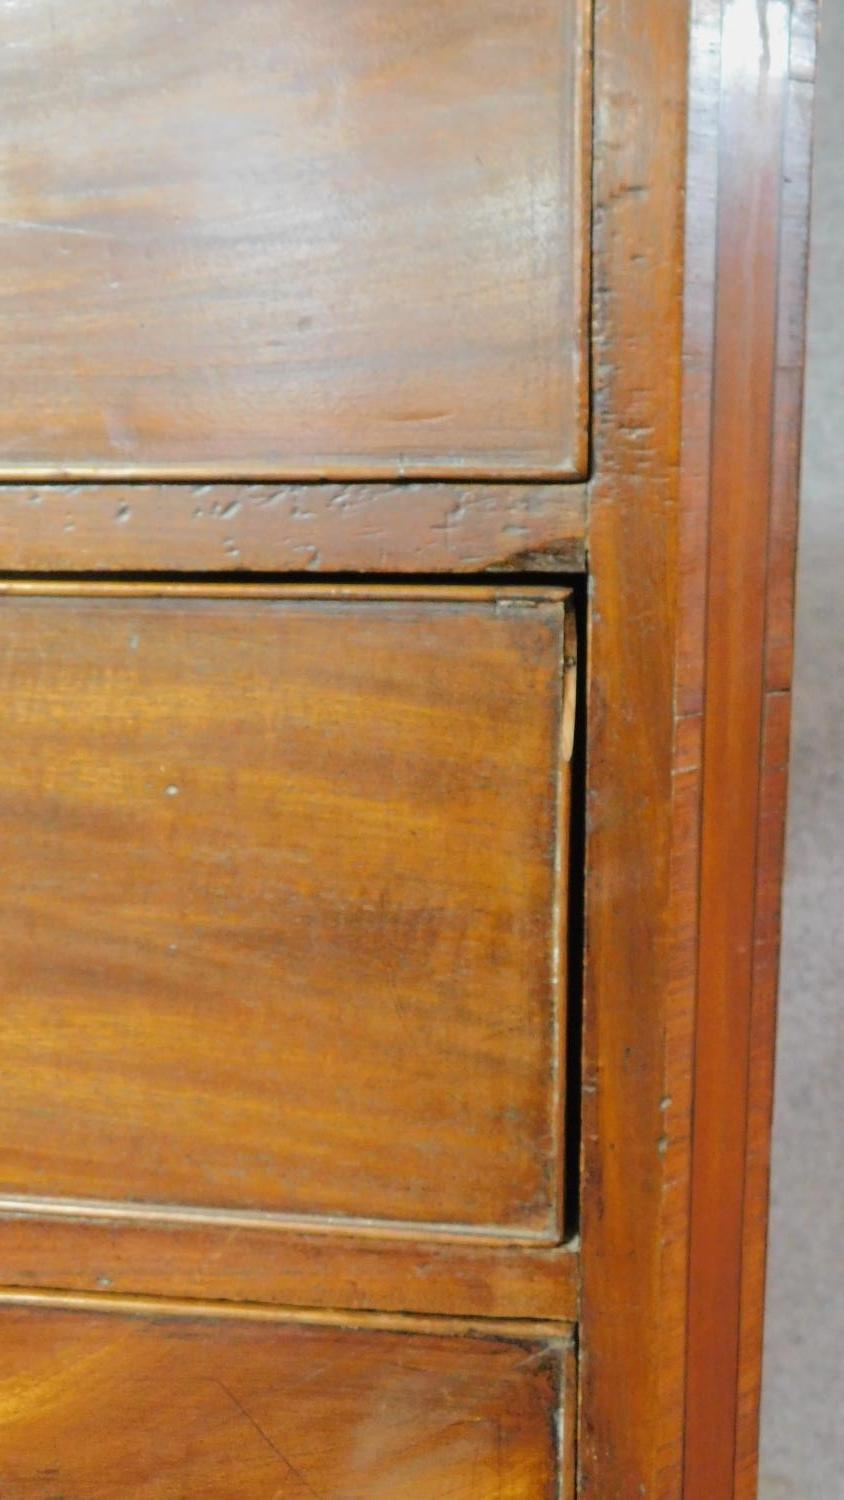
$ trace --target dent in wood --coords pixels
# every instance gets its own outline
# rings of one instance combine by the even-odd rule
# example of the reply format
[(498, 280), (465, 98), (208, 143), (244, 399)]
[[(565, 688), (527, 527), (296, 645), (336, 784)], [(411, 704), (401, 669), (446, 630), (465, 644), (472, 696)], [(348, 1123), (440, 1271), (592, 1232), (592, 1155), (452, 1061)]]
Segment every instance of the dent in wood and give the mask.
[(0, 486), (0, 569), (8, 571), (103, 571), (330, 572), (455, 572), (496, 568), (517, 571), (579, 571), (585, 567), (586, 494), (581, 486), (457, 485), (438, 484), (190, 485), (114, 485)]

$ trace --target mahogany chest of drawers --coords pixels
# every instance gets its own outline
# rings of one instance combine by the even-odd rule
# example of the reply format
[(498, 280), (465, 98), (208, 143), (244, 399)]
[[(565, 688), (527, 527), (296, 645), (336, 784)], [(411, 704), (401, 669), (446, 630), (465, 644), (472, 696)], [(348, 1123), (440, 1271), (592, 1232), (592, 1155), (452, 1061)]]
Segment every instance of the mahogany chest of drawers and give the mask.
[(233, 1500), (753, 1500), (755, 1473), (780, 864), (786, 775), (814, 12), (808, 0), (380, 0), (9, 0), (2, 11), (3, 150), (0, 552), (2, 1087), (0, 1094), (0, 1495), (5, 1500)]

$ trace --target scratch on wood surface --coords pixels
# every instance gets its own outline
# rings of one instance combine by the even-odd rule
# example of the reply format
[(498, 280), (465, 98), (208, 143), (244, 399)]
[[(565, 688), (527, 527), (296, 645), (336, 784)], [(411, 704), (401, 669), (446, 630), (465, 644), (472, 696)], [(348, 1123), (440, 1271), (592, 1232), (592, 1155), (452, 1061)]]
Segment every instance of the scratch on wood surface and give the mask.
[(229, 1400), (251, 1426), (282, 1465), (303, 1487), (316, 1500), (325, 1500), (313, 1487), (302, 1473), (286, 1456), (248, 1409), (219, 1377), (217, 1383)]

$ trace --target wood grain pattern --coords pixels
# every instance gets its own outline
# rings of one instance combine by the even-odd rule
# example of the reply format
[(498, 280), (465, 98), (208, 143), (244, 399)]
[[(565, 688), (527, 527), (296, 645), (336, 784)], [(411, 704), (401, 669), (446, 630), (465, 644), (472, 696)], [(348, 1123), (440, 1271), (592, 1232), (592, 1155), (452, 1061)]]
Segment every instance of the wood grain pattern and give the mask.
[(598, 7), (595, 38), (594, 463), (588, 542), (591, 578), (589, 658), (586, 961), (583, 1114), (582, 1318), (580, 1459), (582, 1493), (596, 1500), (676, 1500), (681, 1493), (686, 1253), (682, 1176), (687, 1140), (693, 976), (689, 966), (689, 919), (694, 903), (682, 841), (695, 823), (674, 775), (682, 729), (676, 692), (681, 654), (679, 606), (680, 414), (683, 325), (683, 219), (688, 15), (685, 0), (648, 0), (635, 6)]
[(572, 1500), (568, 1435), (573, 1411), (570, 1353), (565, 1339), (490, 1331), (459, 1338), (407, 1324), (399, 1332), (373, 1326), (352, 1328), (250, 1317), (226, 1317), (209, 1310), (8, 1303), (0, 1305), (0, 1486), (9, 1499), (55, 1500), (60, 1493), (80, 1500), (201, 1495), (212, 1500), (298, 1500), (312, 1495), (324, 1500), (408, 1500), (446, 1494), (454, 1500), (499, 1500), (503, 1496)]
[[(259, 66), (246, 117), (243, 55), (221, 55), (221, 4), (190, 56), (172, 49), (173, 91), (159, 118), (196, 111), (195, 71), (232, 85), (219, 91), (203, 182), (248, 155), (275, 106), (310, 113), (293, 163), (373, 170), (361, 213), (340, 227), (381, 233), (371, 264), (315, 258), (278, 277), (266, 250), (326, 201), (289, 193), (287, 223), (260, 173), (225, 192), (271, 203), (268, 239), (236, 213), (228, 243), (204, 239), (209, 203), (187, 203), (196, 256), (149, 312), (160, 260), (138, 274), (150, 340), (139, 339), (124, 265), (103, 324), (93, 318), (95, 362), (50, 366), (33, 396), (38, 352), (79, 332), (85, 279), (108, 254), (76, 164), (61, 205), (30, 159), (20, 181), (32, 181), (35, 205), (9, 226), (12, 265), (26, 255), (32, 306), (24, 298), (8, 346), (21, 364), (21, 318), (32, 318), (20, 382), (6, 404), (21, 449), (5, 449), (24, 484), (0, 487), (0, 568), (68, 571), (372, 571), (374, 583), (309, 591), (253, 583), (213, 591), (224, 618), (206, 687), (195, 685), (209, 583), (52, 587), (51, 611), (168, 622), (141, 691), (109, 631), (46, 629), (37, 579), (5, 588), (0, 621), (27, 609), (38, 628), (11, 632), (24, 670), (6, 693), (4, 825), (15, 843), (7, 883), (36, 868), (43, 889), (65, 876), (53, 848), (95, 836), (123, 864), (153, 849), (151, 891), (161, 921), (187, 921), (167, 882), (188, 869), (191, 907), (206, 948), (185, 1081), (213, 1100), (174, 1136), (166, 1109), (146, 1113), (158, 1133), (159, 1160), (133, 1149), (131, 1108), (112, 1111), (103, 1138), (20, 1112), (41, 1088), (46, 1108), (92, 1059), (108, 1062), (105, 1103), (120, 1101), (112, 994), (125, 1016), (145, 1016), (144, 1086), (167, 1084), (155, 1046), (191, 997), (121, 908), (117, 960), (145, 955), (143, 994), (115, 959), (107, 929), (85, 927), (56, 970), (30, 937), (26, 963), (53, 998), (48, 1049), (28, 987), (7, 1057), (27, 1063), (3, 1106), (26, 1162), (0, 1208), (0, 1284), (85, 1294), (57, 1308), (48, 1295), (11, 1298), (23, 1370), (54, 1318), (120, 1328), (120, 1358), (175, 1345), (170, 1326), (202, 1326), (179, 1342), (229, 1350), (259, 1326), (263, 1339), (325, 1339), (326, 1361), (364, 1337), (370, 1352), (348, 1360), (363, 1422), (376, 1374), (397, 1368), (384, 1339), (445, 1344), (457, 1370), (479, 1342), (520, 1349), (519, 1380), (579, 1323), (581, 1486), (593, 1500), (754, 1500), (781, 849), (785, 797), (814, 0), (645, 0), (596, 8), (593, 475), (588, 488), (544, 482), (583, 468), (586, 3), (395, 6), (368, 0), (341, 18), (345, 92), (329, 77), (321, 116), (319, 33), (329, 0), (317, 0), (298, 93), (272, 91), (294, 65)], [(566, 936), (551, 894), (566, 863), (559, 766), (563, 594), (401, 587), (377, 575), (584, 566), (589, 562), (588, 768), (581, 1236), (568, 1246), (559, 1239), (562, 1027), (552, 1017), (549, 951)], [(569, 1495), (574, 1423), (564, 1423), (564, 1466), (483, 1446), (490, 1409), (479, 1360), (473, 1390), (455, 1401), (457, 1431), (432, 1439), (425, 1412), (438, 1409), (422, 1375), (418, 1428), (428, 1467), (407, 1478), (382, 1408), (360, 1494)], [(201, 786), (203, 823), (234, 849), (243, 891), (258, 890), (232, 950), (256, 983), (227, 989), (229, 928), (214, 917), (213, 886), (164, 795), (120, 847), (94, 774), (53, 815), (63, 753), (119, 782), (152, 734), (157, 768), (176, 753), (164, 731), (179, 713), (205, 729), (166, 787)], [(372, 1093), (368, 1054), (381, 1066), (366, 1116), (332, 1097), (326, 1168), (307, 1139), (305, 1193), (290, 1169), (293, 1133), (259, 1140), (251, 1113), (266, 1103), (255, 1031), (219, 1018), (261, 997), (260, 972), (300, 973), (303, 958), (316, 1006), (301, 1007), (289, 1051), (272, 1051), (286, 1088), (268, 1098), (276, 1115), (353, 1069), (352, 1101)], [(119, 131), (105, 142), (118, 175), (97, 212), (162, 221), (156, 253), (179, 259), (183, 230), (171, 223), (173, 186), (186, 166), (174, 136), (160, 154), (165, 177), (131, 202), (133, 147)], [(327, 890), (331, 920), (317, 956), (302, 955), (290, 903), (260, 904), (277, 862), (314, 847), (307, 927)], [(228, 359), (252, 337), (258, 300), (275, 312), (304, 302), (313, 271), (323, 294), (354, 284), (364, 301), (295, 331), (269, 320), (240, 368)], [(152, 397), (128, 436), (91, 418), (132, 398), (113, 376), (128, 347)], [(115, 710), (116, 749), (75, 667), (73, 692), (57, 695), (57, 666), (105, 664)], [(34, 125), (38, 88), (15, 117), (15, 131), (48, 128), (72, 103), (81, 74), (39, 74), (52, 90), (45, 127)], [(216, 1189), (232, 1159), (219, 1103), (248, 1113), (246, 1185)], [(293, 12), (293, 0), (238, 8), (234, 35), (249, 47)], [(78, 46), (91, 57), (87, 24), (123, 38), (142, 13), (86, 0)], [(123, 48), (111, 82), (102, 69), (93, 96), (128, 98), (127, 124), (148, 119)], [(126, 1159), (150, 1201), (82, 1203)], [(202, 1143), (216, 1192), (196, 1202), (185, 1188), (191, 1164), (169, 1148)], [(473, 235), (491, 182), (516, 184), (481, 249)], [(267, 1354), (245, 1357), (247, 1407), (263, 1426)], [(235, 1413), (187, 1400), (208, 1453)], [(227, 1495), (263, 1482), (240, 1430)], [(289, 779), (289, 798), (243, 798), (238, 767), (258, 764), (262, 787)], [(357, 1500), (357, 1474), (330, 1468), (315, 1475), (317, 1494)], [(132, 1402), (109, 1334), (79, 1335), (101, 1351), (119, 1402)], [(304, 641), (276, 656), (266, 611), (303, 623)], [(176, 1305), (173, 1298), (271, 1303), (251, 1317)], [(162, 69), (160, 39), (178, 23), (159, 0), (142, 16)], [(522, 913), (501, 963), (493, 910)], [(52, 402), (54, 452), (24, 451)], [(181, 393), (167, 344), (190, 318)], [(412, 1049), (389, 1009), (396, 994), (419, 1019)], [(38, 29), (58, 0), (35, 0), (14, 24)], [(235, 813), (214, 793), (214, 766), (235, 777)], [(279, 702), (317, 693), (282, 736)], [(101, 967), (98, 1010), (79, 1003), (92, 961)], [(157, 1443), (179, 1444), (166, 1412), (149, 1413)], [(240, 288), (190, 311), (192, 287)], [(198, 364), (199, 335), (210, 330), (224, 358)], [(398, 817), (383, 815), (384, 785), (406, 788)], [(366, 882), (378, 877), (371, 931), (361, 924)], [(432, 649), (405, 646), (400, 621), (411, 618)], [(309, 819), (299, 803), (307, 787), (333, 816)], [(297, 1037), (319, 1055), (322, 1074), (297, 1064)], [(552, 160), (551, 197), (524, 198)], [(369, 127), (398, 113), (407, 117), (374, 145)], [(511, 277), (520, 258), (539, 247), (534, 277)], [(391, 954), (400, 953), (414, 986), (396, 984)], [(56, 1376), (61, 1437), (70, 1379)], [(265, 396), (294, 393), (270, 423)], [(167, 1177), (183, 1206), (153, 1201)], [(442, 1326), (396, 1316), (408, 1311), (448, 1316)], [(109, 1305), (112, 1293), (171, 1300)], [(218, 259), (246, 242), (237, 273)], [(538, 336), (532, 316), (561, 296)], [(65, 473), (114, 483), (56, 483)], [(166, 471), (163, 485), (123, 482)], [(414, 921), (401, 904), (411, 874)], [(516, 1089), (518, 1118), (499, 1107)]]
[[(771, 748), (782, 736), (782, 707), (768, 721), (766, 673), (789, 675), (791, 524), (797, 476), (794, 463), (778, 478), (781, 427), (792, 450), (799, 421), (793, 378), (778, 390), (777, 365), (794, 368), (794, 337), (802, 322), (805, 285), (805, 199), (791, 222), (784, 194), (784, 166), (794, 148), (805, 151), (805, 119), (789, 117), (792, 25), (798, 38), (806, 8), (773, 1), (760, 9), (736, 3), (726, 8), (721, 32), (718, 185), (708, 573), (698, 989), (692, 1177), (686, 1479), (687, 1500), (754, 1495), (761, 1328), (772, 1047), (771, 890), (778, 880), (783, 787), (771, 808), (771, 776), (783, 757)], [(759, 929), (766, 931), (767, 979), (759, 969)], [(800, 74), (805, 62), (805, 37), (800, 37)]]
[(716, 328), (721, 58), (724, 8), (720, 0), (695, 0), (691, 14), (691, 51), (689, 75), (689, 120), (684, 285), (684, 344), (680, 541), (680, 653), (676, 688), (683, 732), (689, 746), (682, 769), (677, 766), (675, 784), (683, 780), (689, 808), (685, 858), (688, 894), (684, 923), (683, 984), (690, 1022), (686, 1038), (690, 1092), (687, 1096), (687, 1127), (678, 1176), (684, 1197), (683, 1247), (685, 1284), (681, 1305), (684, 1314), (682, 1368), (678, 1383), (678, 1422), (677, 1466), (672, 1479), (677, 1493), (685, 1497), (687, 1456), (685, 1449), (688, 1392), (686, 1378), (689, 1307), (688, 1278), (692, 1165), (691, 1124), (695, 1070), (695, 1035), (701, 879), (700, 864), (703, 827), (703, 748), (707, 635), (708, 543), (712, 495), (714, 364)]
[(7, 477), (181, 477), (577, 476), (586, 463), (586, 311), (589, 77), (588, 0), (432, 0), (421, 6), (371, 0), (340, 7), (331, 0), (184, 0), (176, 10), (168, 0), (79, 0), (71, 18), (61, 0), (6, 7), (0, 81), (7, 106), (3, 241), (9, 320), (3, 353), (0, 470)]
[[(684, 6), (597, 13), (595, 480), (588, 544), (592, 581), (583, 1250), (582, 1483), (585, 1494), (695, 1500), (753, 1500), (755, 1477), (777, 913), (786, 738), (801, 328), (805, 282), (807, 148), (814, 6), (803, 2), (694, 0), (686, 175), (676, 153), (686, 89)], [(674, 400), (682, 353), (683, 423)], [(635, 130), (624, 130), (632, 97), (640, 107)], [(686, 201), (685, 266), (679, 239)]]
[(2, 818), (6, 853), (1, 917), (6, 979), (1, 1042), (7, 1076), (0, 1111), (6, 1148), (0, 1184), (5, 1199), (107, 1200), (279, 1216), (295, 1224), (316, 1217), (557, 1240), (561, 1231), (564, 898), (567, 773), (561, 752), (565, 595), (328, 596), (316, 590), (222, 596), (172, 588), (164, 598), (135, 592), (7, 593), (0, 602), (3, 720)]
[(465, 572), (494, 567), (540, 571), (583, 571), (585, 567), (586, 496), (583, 485), (468, 485), (406, 482), (402, 484), (172, 485), (0, 485), (0, 569), (18, 572), (342, 572), (398, 573)]
[(0, 1211), (0, 1285), (46, 1290), (57, 1287), (84, 1293), (115, 1293), (322, 1308), (576, 1322), (579, 1308), (579, 1265), (576, 1245), (550, 1247), (402, 1234), (294, 1228), (265, 1222), (216, 1224), (181, 1216), (128, 1215), (36, 1209), (31, 1203), (17, 1212)]

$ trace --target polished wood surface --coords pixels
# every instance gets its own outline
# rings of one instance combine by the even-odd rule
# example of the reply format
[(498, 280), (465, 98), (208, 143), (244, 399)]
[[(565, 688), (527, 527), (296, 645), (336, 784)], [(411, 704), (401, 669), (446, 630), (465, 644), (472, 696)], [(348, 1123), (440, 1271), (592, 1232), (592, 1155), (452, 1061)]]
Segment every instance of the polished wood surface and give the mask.
[[(813, 49), (811, 4), (694, 1), (688, 58), (684, 4), (599, 11), (596, 30), (595, 471), (587, 544), (592, 584), (584, 1145), (581, 1483), (585, 1494), (752, 1500), (755, 1480), (766, 1191), (786, 708), (763, 682), (788, 687), (802, 315), (805, 290), (807, 139)], [(623, 130), (631, 96), (640, 104), (636, 131)], [(682, 371), (682, 421), (676, 401)]]
[(589, 79), (588, 0), (430, 0), (424, 5), (367, 0), (339, 6), (331, 0), (170, 1), (38, 0), (5, 8), (0, 84), (6, 104), (4, 282), (10, 314), (3, 345), (0, 473), (9, 476), (234, 476), (573, 475), (585, 473)]
[(5, 960), (3, 1132), (16, 1146), (3, 1160), (2, 1196), (111, 1201), (418, 1225), (558, 1241), (561, 1231), (564, 886), (567, 769), (564, 763), (565, 595), (401, 594), (207, 593), (171, 589), (162, 597), (129, 591), (8, 594), (0, 600), (0, 654), (4, 710), (2, 940)]
[(767, 540), (776, 323), (776, 241), (788, 56), (788, 7), (768, 5), (765, 25), (751, 31), (741, 5), (728, 12), (722, 36), (721, 91), (715, 305), (720, 332), (713, 359), (712, 452), (707, 629), (709, 640), (703, 758), (703, 823), (701, 851), (701, 902), (692, 1207), (687, 1488), (691, 1500), (729, 1492), (734, 1471), (749, 1037), (755, 891), (766, 602)]
[(575, 1324), (579, 1310), (579, 1254), (576, 1240), (557, 1247), (499, 1242), (484, 1243), (465, 1236), (420, 1236), (418, 1231), (386, 1233), (354, 1227), (277, 1224), (265, 1217), (258, 1222), (228, 1218), (225, 1224), (199, 1216), (131, 1211), (124, 1205), (108, 1210), (53, 1203), (39, 1206), (31, 1204), (0, 1208), (0, 1262), (3, 1284), (46, 1291), (57, 1286), (79, 1293), (140, 1294), (170, 1298), (201, 1298), (310, 1308), (561, 1321)]
[(0, 1304), (0, 1489), (10, 1499), (116, 1500), (125, 1496), (260, 1500), (378, 1500), (419, 1500), (423, 1496), (448, 1496), (454, 1500), (501, 1500), (505, 1496), (572, 1500), (569, 1440), (573, 1411), (570, 1351), (562, 1331), (555, 1338), (474, 1329), (470, 1338), (408, 1324), (393, 1331), (375, 1326), (350, 1328), (183, 1309)]
[(814, 6), (770, 2), (755, 18), (747, 5), (728, 6), (720, 32), (719, 135), (715, 144), (718, 198), (712, 299), (717, 337), (712, 351), (710, 487), (698, 990), (690, 1247), (689, 1370), (685, 1494), (692, 1500), (723, 1494), (749, 1500), (755, 1494), (768, 1160), (771, 1106), (778, 911), (788, 736), (793, 553), (805, 285), (806, 203)]
[(239, 573), (308, 572), (465, 573), (491, 567), (548, 572), (583, 572), (586, 566), (586, 491), (583, 485), (462, 484), (409, 482), (373, 484), (202, 484), (0, 485), (0, 570), (15, 572), (178, 572)]
[[(8, 16), (32, 46), (5, 50), (13, 143), (5, 473), (0, 460), (0, 638), (6, 654), (1, 825), (11, 902), (0, 908), (9, 1088), (0, 1102), (7, 1192), (0, 1203), (0, 1280), (18, 1348), (5, 1389), (24, 1393), (28, 1445), (68, 1434), (64, 1410), (92, 1429), (84, 1392), (100, 1354), (49, 1377), (36, 1397), (27, 1383), (48, 1345), (101, 1353), (104, 1383), (125, 1410), (135, 1397), (120, 1373), (115, 1336), (131, 1361), (160, 1357), (175, 1412), (197, 1422), (203, 1461), (237, 1415), (177, 1385), (199, 1362), (248, 1345), (247, 1410), (264, 1425), (266, 1337), (286, 1369), (296, 1340), (324, 1340), (325, 1365), (349, 1373), (339, 1448), (268, 1493), (561, 1499), (573, 1486), (575, 1344), (579, 1493), (594, 1500), (755, 1500), (780, 870), (788, 740), (814, 0), (644, 0), (595, 8), (582, 1), (124, 7), (85, 0), (67, 67), (56, 0), (34, 0)], [(498, 1459), (485, 1448), (487, 1424), (562, 1361), (564, 1459), (546, 1423)], [(410, 1475), (371, 1393), (382, 1374), (389, 1394), (394, 1340), (423, 1344), (413, 1428), (426, 1466)], [(572, 593), (587, 650), (575, 730), (569, 600), (524, 578), (582, 572)], [(425, 1412), (438, 1410), (428, 1350), (438, 1367), (477, 1373), (432, 1437)], [(490, 1350), (520, 1347), (512, 1397), (484, 1384)], [(227, 1495), (263, 1481), (241, 1429)], [(146, 1412), (147, 1446), (178, 1444), (178, 1427), (161, 1407)], [(349, 1455), (359, 1429), (376, 1465), (359, 1483)], [(75, 1447), (63, 1500), (85, 1500)], [(113, 131), (93, 142), (94, 120), (121, 101)], [(594, 162), (585, 123), (594, 42)], [(524, 576), (499, 590), (478, 575), (496, 569)], [(584, 267), (594, 268), (588, 345)]]

